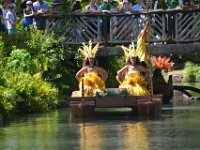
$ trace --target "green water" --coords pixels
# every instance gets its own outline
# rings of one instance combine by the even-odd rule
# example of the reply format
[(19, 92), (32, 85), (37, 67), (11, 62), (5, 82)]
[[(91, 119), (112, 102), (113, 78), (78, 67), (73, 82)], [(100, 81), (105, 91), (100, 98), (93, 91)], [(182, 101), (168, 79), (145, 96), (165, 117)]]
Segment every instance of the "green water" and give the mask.
[(132, 117), (128, 109), (108, 110), (107, 113), (105, 109), (97, 111), (97, 116), (93, 118), (83, 119), (72, 118), (69, 108), (61, 109), (57, 111), (45, 114), (23, 115), (25, 116), (16, 117), (11, 121), (9, 123), (0, 125), (0, 150), (200, 150), (200, 143), (199, 139), (200, 135), (200, 101), (184, 101), (180, 93), (176, 93), (173, 103), (169, 105), (164, 105), (162, 109), (162, 113), (160, 117), (152, 118)]

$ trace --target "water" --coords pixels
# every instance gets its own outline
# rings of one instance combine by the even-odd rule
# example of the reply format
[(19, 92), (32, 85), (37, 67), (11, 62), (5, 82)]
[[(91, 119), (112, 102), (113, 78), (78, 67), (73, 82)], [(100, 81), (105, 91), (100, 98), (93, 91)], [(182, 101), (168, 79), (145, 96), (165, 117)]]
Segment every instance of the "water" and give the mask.
[(200, 144), (199, 140), (200, 134), (200, 101), (184, 101), (180, 93), (176, 93), (173, 104), (163, 106), (161, 117), (152, 118), (136, 117), (131, 116), (128, 109), (108, 110), (110, 112), (106, 112), (105, 109), (98, 110), (96, 118), (80, 119), (71, 117), (70, 109), (68, 108), (61, 109), (57, 111), (45, 114), (26, 115), (18, 117), (6, 124), (0, 126), (0, 150), (114, 150), (112, 149), (119, 150), (199, 150)]

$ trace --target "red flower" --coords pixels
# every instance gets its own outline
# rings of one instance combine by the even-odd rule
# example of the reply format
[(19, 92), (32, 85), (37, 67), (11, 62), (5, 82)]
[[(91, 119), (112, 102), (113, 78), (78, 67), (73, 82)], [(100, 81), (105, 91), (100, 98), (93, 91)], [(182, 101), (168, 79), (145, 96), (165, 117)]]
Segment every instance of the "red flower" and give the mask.
[(171, 71), (174, 64), (173, 62), (170, 62), (170, 58), (163, 56), (165, 57), (158, 56), (160, 57), (157, 57), (153, 56), (152, 58), (153, 64), (154, 64), (156, 68), (163, 70), (166, 72), (167, 72)]

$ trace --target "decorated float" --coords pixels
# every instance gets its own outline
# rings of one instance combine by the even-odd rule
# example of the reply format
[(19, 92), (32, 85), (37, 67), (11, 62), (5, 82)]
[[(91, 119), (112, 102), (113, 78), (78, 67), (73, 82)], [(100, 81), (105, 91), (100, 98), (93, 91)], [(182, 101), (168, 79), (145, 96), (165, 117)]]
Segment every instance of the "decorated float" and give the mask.
[[(104, 82), (107, 78), (106, 72), (102, 73), (100, 72), (101, 68), (93, 65), (95, 64), (89, 60), (92, 59), (94, 59), (98, 46), (96, 45), (93, 50), (91, 42), (89, 45), (84, 44), (84, 46), (78, 50), (85, 55), (86, 60), (88, 60), (88, 65), (84, 66), (77, 74), (76, 77), (79, 82), (79, 90), (73, 92), (69, 100), (69, 104), (73, 115), (79, 117), (86, 117), (95, 115), (95, 108), (118, 108), (127, 107), (132, 109), (134, 115), (139, 115), (146, 116), (153, 115), (153, 116), (161, 114), (161, 107), (163, 102), (168, 101), (172, 97), (172, 93), (169, 97), (168, 95), (171, 91), (172, 82), (169, 80), (171, 82), (166, 83), (162, 75), (162, 70), (166, 71), (170, 71), (173, 65), (169, 58), (163, 57), (158, 58), (154, 57), (148, 57), (151, 68), (148, 80), (146, 85), (149, 91), (148, 93), (140, 95), (141, 91), (141, 87), (137, 88), (136, 86), (140, 83), (144, 84), (141, 79), (138, 75), (133, 78), (126, 81), (129, 85), (133, 85), (134, 88), (125, 86), (118, 86), (121, 88), (105, 88)], [(136, 51), (131, 44), (128, 48), (123, 48), (125, 54), (128, 50), (129, 57)], [(157, 88), (160, 86), (161, 88)]]

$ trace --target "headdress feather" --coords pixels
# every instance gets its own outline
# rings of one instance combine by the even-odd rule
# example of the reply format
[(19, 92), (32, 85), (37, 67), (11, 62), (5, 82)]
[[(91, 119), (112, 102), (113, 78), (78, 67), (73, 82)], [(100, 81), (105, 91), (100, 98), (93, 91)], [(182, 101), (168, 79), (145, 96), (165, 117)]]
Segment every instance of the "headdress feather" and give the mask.
[(137, 56), (136, 53), (136, 51), (134, 43), (132, 42), (129, 46), (128, 48), (122, 45), (121, 48), (123, 49), (126, 60), (127, 61), (129, 57), (133, 56)]
[(88, 44), (87, 46), (84, 42), (83, 44), (84, 45), (77, 50), (79, 51), (86, 57), (84, 58), (89, 58), (91, 54), (93, 57), (94, 59), (96, 55), (96, 54), (99, 49), (99, 43), (98, 43), (93, 47), (95, 48), (92, 48), (92, 44), (91, 39)]

